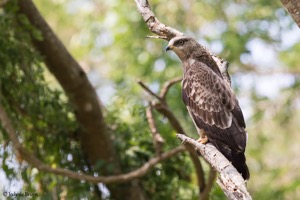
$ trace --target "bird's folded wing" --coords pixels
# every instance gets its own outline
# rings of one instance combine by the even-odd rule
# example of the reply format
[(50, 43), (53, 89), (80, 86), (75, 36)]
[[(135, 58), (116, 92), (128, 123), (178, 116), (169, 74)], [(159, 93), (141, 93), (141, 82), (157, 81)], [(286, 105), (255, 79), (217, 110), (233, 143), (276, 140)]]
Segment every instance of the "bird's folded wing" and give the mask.
[(182, 84), (182, 90), (183, 100), (191, 113), (190, 113), (193, 117), (196, 124), (198, 119), (209, 125), (214, 125), (221, 129), (225, 129), (230, 127), (234, 118), (236, 117), (241, 118), (241, 125), (244, 126), (244, 121), (242, 113), (238, 105), (236, 98), (228, 84), (220, 77), (216, 74), (205, 64), (201, 62), (196, 61), (190, 67), (188, 71), (186, 71)]

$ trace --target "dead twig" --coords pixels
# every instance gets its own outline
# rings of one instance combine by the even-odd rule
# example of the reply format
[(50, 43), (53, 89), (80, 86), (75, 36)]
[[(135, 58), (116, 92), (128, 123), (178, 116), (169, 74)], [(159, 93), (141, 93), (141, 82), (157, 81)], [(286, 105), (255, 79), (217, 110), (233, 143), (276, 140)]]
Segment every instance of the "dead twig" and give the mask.
[(167, 37), (163, 36), (151, 36), (147, 35), (146, 38), (157, 39), (162, 39), (167, 40)]

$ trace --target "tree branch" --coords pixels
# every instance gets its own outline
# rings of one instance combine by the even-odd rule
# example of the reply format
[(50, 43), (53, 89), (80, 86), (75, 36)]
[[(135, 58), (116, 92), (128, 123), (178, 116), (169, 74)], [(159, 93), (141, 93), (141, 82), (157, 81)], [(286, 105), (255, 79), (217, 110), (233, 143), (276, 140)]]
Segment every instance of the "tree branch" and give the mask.
[(135, 0), (135, 3), (136, 1), (138, 11), (140, 12), (150, 31), (164, 38), (169, 41), (171, 39), (176, 36), (182, 35), (184, 34), (175, 29), (167, 26), (159, 21), (155, 16), (151, 9), (150, 4), (149, 6), (148, 0)]
[(76, 172), (57, 167), (58, 168), (54, 168), (44, 163), (23, 147), (23, 146), (19, 141), (17, 134), (16, 136), (16, 131), (13, 126), (2, 105), (0, 103), (0, 121), (4, 129), (7, 133), (9, 137), (16, 152), (18, 152), (24, 160), (34, 167), (41, 171), (55, 174), (64, 176), (70, 178), (80, 180), (85, 180), (92, 183), (98, 183), (100, 182), (106, 184), (118, 183), (127, 182), (140, 177), (144, 176), (152, 167), (161, 162), (169, 158), (185, 151), (185, 147), (182, 145), (175, 148), (167, 152), (163, 153), (159, 156), (152, 158), (142, 166), (131, 172), (124, 174), (108, 176), (100, 176), (96, 177), (84, 173)]
[(242, 177), (232, 165), (214, 146), (209, 143), (205, 145), (198, 142), (186, 136), (181, 134), (177, 134), (177, 137), (184, 143), (188, 143), (192, 145), (199, 151), (206, 161), (210, 163), (210, 164), (220, 175), (217, 182), (220, 186), (226, 195), (230, 200), (250, 200), (252, 199), (250, 195), (247, 190), (244, 179)]

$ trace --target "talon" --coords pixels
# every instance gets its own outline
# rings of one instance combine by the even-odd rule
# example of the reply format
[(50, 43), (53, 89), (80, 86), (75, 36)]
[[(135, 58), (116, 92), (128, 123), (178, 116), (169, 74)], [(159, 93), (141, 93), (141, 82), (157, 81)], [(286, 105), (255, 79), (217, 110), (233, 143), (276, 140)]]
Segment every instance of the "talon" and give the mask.
[(208, 143), (208, 139), (207, 135), (202, 133), (201, 136), (197, 141), (198, 142), (202, 144), (207, 144)]

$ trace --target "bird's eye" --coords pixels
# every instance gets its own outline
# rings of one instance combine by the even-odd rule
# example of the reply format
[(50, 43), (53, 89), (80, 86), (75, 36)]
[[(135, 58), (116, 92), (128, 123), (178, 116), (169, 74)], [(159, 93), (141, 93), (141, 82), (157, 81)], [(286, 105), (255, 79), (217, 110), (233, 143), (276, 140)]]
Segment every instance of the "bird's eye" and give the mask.
[(181, 39), (179, 42), (180, 45), (183, 45), (184, 43), (183, 39), (182, 41)]

